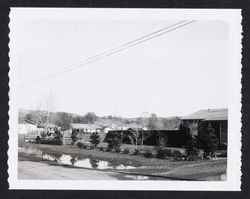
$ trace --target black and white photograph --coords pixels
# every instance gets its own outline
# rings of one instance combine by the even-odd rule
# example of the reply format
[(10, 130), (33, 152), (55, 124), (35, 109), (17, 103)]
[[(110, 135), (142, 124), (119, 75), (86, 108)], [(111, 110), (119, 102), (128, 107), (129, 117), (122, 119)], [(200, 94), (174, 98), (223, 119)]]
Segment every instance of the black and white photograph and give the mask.
[(10, 8), (10, 70), (9, 153), (9, 181), (11, 189), (61, 189), (182, 190), (240, 190), (241, 166), (241, 137), (240, 133), (241, 123), (241, 81), (241, 10), (157, 9), (104, 9), (82, 8)]

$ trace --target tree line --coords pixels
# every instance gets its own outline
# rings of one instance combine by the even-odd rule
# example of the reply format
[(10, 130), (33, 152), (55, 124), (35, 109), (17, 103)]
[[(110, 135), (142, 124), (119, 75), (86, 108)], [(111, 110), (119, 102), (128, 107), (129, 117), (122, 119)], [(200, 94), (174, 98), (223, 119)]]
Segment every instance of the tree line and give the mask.
[(89, 123), (93, 124), (97, 119), (97, 117), (95, 113), (91, 112), (86, 113), (84, 116), (76, 115), (64, 112), (49, 112), (45, 111), (35, 110), (36, 111), (31, 111), (28, 113), (24, 115), (19, 114), (19, 120), (25, 119), (31, 121), (35, 123), (39, 126), (41, 126), (43, 127), (50, 123), (51, 123), (55, 124), (63, 129), (67, 129), (70, 128), (70, 124), (73, 123)]

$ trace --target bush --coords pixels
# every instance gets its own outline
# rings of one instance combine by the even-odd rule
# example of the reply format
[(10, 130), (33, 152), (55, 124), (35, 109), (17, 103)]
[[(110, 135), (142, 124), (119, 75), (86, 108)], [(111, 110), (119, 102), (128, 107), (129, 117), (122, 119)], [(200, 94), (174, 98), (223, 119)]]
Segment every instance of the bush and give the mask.
[(144, 157), (148, 158), (152, 158), (153, 156), (152, 151), (148, 149), (147, 149), (144, 154)]
[(100, 151), (104, 151), (104, 147), (102, 146), (100, 147), (99, 148)]
[(84, 146), (85, 146), (83, 142), (79, 141), (77, 141), (76, 144), (79, 148), (84, 148)]
[(221, 154), (217, 155), (217, 157), (227, 157), (227, 151), (223, 151)]
[(40, 144), (41, 142), (41, 144), (56, 145), (62, 145), (63, 144), (62, 139), (53, 139), (51, 140), (41, 140)]
[(218, 150), (227, 150), (227, 144), (223, 143), (218, 146)]
[(175, 150), (171, 153), (173, 153), (174, 160), (177, 161), (181, 160), (182, 158), (182, 153), (179, 151)]
[(192, 148), (191, 150), (188, 148), (186, 148), (185, 153), (186, 151), (187, 159), (187, 160), (191, 161), (199, 159), (199, 155), (198, 157), (199, 153), (199, 150), (196, 148)]
[(166, 154), (165, 154), (163, 149), (161, 148), (157, 148), (156, 153), (156, 157), (160, 159), (164, 159), (166, 156)]
[(171, 150), (169, 149), (167, 149), (157, 148), (156, 153), (156, 157), (160, 159), (163, 159), (167, 157), (173, 157), (173, 154)]
[(112, 151), (112, 147), (108, 146), (109, 147), (105, 150), (108, 152), (111, 152)]
[(41, 139), (40, 136), (37, 136), (36, 139), (36, 143), (39, 144), (41, 143)]
[(92, 133), (90, 137), (90, 142), (92, 143), (93, 147), (96, 147), (100, 142), (100, 137), (98, 133), (96, 132), (97, 133)]
[(122, 148), (119, 147), (115, 148), (115, 152), (118, 153), (122, 152), (121, 151), (121, 149)]
[(140, 155), (140, 150), (139, 149), (135, 149), (133, 154), (136, 155)]
[(125, 148), (123, 152), (125, 154), (129, 154), (130, 152), (128, 148)]
[(206, 155), (207, 154), (209, 156), (213, 155), (218, 147), (218, 141), (219, 143), (218, 139), (215, 134), (215, 130), (211, 125), (210, 123), (205, 130), (205, 132), (202, 139), (200, 145), (201, 143), (201, 147), (204, 151)]
[(167, 158), (168, 157), (173, 157), (173, 152), (169, 149), (165, 149), (164, 152)]
[(72, 143), (74, 145), (78, 138), (77, 139), (78, 132), (77, 131), (73, 131), (71, 135)]
[(120, 147), (121, 145), (121, 141), (117, 136), (113, 136), (115, 137), (109, 138), (107, 140), (108, 144), (108, 148), (114, 149)]

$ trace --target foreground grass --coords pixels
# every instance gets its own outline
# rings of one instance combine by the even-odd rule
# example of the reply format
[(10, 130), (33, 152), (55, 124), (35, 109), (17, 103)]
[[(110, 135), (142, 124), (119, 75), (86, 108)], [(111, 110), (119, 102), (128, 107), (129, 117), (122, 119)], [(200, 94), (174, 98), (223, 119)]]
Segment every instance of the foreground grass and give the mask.
[(187, 161), (180, 161), (176, 162), (169, 159), (146, 158), (142, 156), (127, 154), (118, 153), (112, 152), (107, 152), (101, 151), (98, 149), (81, 149), (75, 146), (65, 145), (57, 146), (59, 145), (50, 145), (38, 144), (30, 143), (26, 143), (22, 146), (25, 147), (30, 148), (35, 148), (49, 154), (63, 154), (61, 153), (68, 155), (77, 156), (80, 158), (95, 158), (97, 159), (111, 162), (114, 161), (118, 164), (122, 164), (134, 166), (139, 167), (139, 166), (156, 167), (161, 168), (159, 169), (167, 168), (169, 169), (184, 165), (191, 165), (198, 164), (202, 163), (203, 164), (207, 162), (211, 162), (211, 160), (207, 160)]
[[(167, 159), (146, 158), (141, 156), (135, 155), (101, 151), (98, 149), (81, 149), (75, 146), (64, 145), (60, 146), (54, 145), (45, 145), (41, 144), (25, 143), (22, 147), (30, 148), (34, 148), (36, 149), (52, 155), (65, 154), (67, 155), (78, 156), (79, 159), (84, 158), (94, 158), (100, 160), (112, 162), (116, 164), (120, 164), (129, 165), (137, 167), (137, 168), (125, 171), (127, 172), (148, 175), (162, 176), (179, 179), (196, 180), (202, 180), (217, 181), (221, 179), (221, 175), (226, 174), (227, 164), (227, 159), (213, 160), (184, 161), (175, 162), (174, 160)], [(23, 161), (42, 162), (49, 164), (55, 164), (50, 161), (43, 160), (32, 155), (19, 152), (19, 161)]]

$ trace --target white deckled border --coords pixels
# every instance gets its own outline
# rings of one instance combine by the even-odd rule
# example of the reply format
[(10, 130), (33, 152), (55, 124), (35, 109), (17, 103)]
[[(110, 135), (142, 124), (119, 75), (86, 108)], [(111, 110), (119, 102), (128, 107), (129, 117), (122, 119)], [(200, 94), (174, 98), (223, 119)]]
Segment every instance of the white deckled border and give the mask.
[[(193, 191), (197, 190), (218, 191), (239, 191), (241, 183), (241, 90), (241, 41), (242, 37), (241, 16), (241, 9), (146, 9), (107, 9), (77, 8), (11, 8), (10, 17), (10, 45), (9, 43), (10, 51), (10, 70), (9, 74), (10, 80), (9, 84), (10, 88), (9, 95), (9, 134), (8, 167), (10, 189), (48, 189), (71, 190), (81, 189), (90, 190), (183, 190)], [(228, 115), (228, 158), (227, 181), (210, 181), (206, 182), (190, 181), (102, 181), (85, 180), (87, 181), (71, 180), (18, 180), (18, 135), (17, 131), (18, 117), (18, 88), (17, 81), (18, 75), (16, 66), (18, 62), (13, 50), (17, 44), (14, 40), (19, 38), (15, 35), (12, 26), (12, 20), (18, 20), (18, 15), (23, 11), (27, 12), (32, 9), (36, 9), (36, 14), (27, 15), (27, 20), (31, 19), (45, 19), (70, 20), (79, 19), (79, 15), (83, 19), (112, 19), (151, 20), (159, 19), (176, 20), (216, 20), (223, 21), (229, 25), (229, 50), (228, 71), (228, 82), (229, 86), (228, 95), (228, 106), (229, 110)], [(63, 11), (62, 14), (54, 16), (53, 11), (59, 9)], [(47, 14), (40, 14), (45, 12)]]

